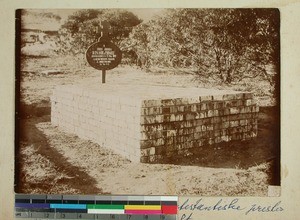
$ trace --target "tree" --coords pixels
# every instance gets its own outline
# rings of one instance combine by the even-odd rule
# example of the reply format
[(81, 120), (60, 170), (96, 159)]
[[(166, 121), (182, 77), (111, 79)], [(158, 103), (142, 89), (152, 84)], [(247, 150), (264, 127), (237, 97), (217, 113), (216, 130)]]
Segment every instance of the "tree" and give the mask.
[(267, 66), (271, 64), (276, 67), (278, 74), (279, 66), (279, 12), (275, 9), (168, 9), (165, 15), (151, 21), (146, 25), (137, 27), (136, 33), (142, 33), (143, 37), (137, 34), (132, 34), (127, 41), (132, 41), (127, 45), (143, 45), (143, 50), (133, 47), (137, 54), (147, 51), (149, 63), (152, 65), (160, 65), (176, 67), (189, 67), (194, 69), (197, 74), (207, 77), (212, 77), (220, 81), (228, 84), (248, 78), (254, 78), (259, 77), (268, 80), (273, 86), (275, 81), (276, 76), (267, 71)]
[(60, 46), (60, 52), (77, 54), (78, 53), (84, 53), (89, 45), (94, 42), (100, 37), (100, 33), (96, 31), (96, 27), (100, 25), (101, 21), (107, 21), (111, 27), (111, 31), (110, 35), (111, 41), (118, 45), (120, 41), (128, 36), (134, 26), (135, 26), (142, 22), (139, 18), (129, 11), (116, 9), (115, 10), (107, 9), (102, 9), (98, 10), (80, 10), (76, 12), (72, 15), (68, 17), (67, 21), (63, 24), (59, 32), (60, 34), (60, 38), (58, 43)]
[(150, 54), (149, 53), (149, 48), (150, 48), (148, 44), (149, 42), (148, 37), (149, 29), (150, 25), (148, 24), (141, 23), (133, 29), (133, 30), (129, 35), (129, 37), (124, 39), (121, 43), (121, 49), (122, 47), (124, 52), (125, 50), (127, 54), (131, 54), (130, 61), (129, 63), (134, 63), (138, 66), (143, 67), (149, 67), (150, 63), (149, 58)]

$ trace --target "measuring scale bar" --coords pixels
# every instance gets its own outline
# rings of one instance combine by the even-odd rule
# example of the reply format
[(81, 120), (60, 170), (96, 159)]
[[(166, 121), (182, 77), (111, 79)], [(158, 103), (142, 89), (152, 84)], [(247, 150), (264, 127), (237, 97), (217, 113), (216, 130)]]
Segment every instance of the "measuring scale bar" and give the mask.
[(82, 219), (86, 220), (90, 219), (117, 220), (176, 220), (177, 210), (177, 196), (101, 196), (54, 195), (36, 195), (16, 194), (15, 199), (15, 215), (16, 219), (33, 219), (37, 220), (64, 219)]

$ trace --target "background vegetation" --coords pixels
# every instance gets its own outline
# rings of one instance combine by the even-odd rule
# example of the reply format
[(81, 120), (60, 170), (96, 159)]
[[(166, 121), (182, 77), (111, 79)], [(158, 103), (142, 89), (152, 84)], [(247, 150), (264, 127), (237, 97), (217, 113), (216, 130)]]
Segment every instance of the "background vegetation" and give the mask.
[(110, 37), (113, 42), (120, 46), (123, 52), (123, 63), (138, 66), (149, 71), (153, 67), (168, 68), (186, 68), (200, 78), (210, 79), (217, 84), (229, 85), (242, 84), (248, 87), (247, 83), (253, 80), (257, 82), (261, 81), (269, 83), (268, 89), (264, 93), (273, 94), (273, 98), (278, 99), (279, 93), (278, 89), (279, 81), (278, 73), (280, 69), (279, 62), (279, 11), (275, 9), (166, 9), (162, 16), (158, 16), (147, 22), (143, 22), (132, 13), (125, 10), (80, 10), (69, 17), (60, 30), (59, 46), (60, 52), (76, 54), (84, 53), (87, 47), (98, 39), (99, 35), (95, 29), (102, 19), (108, 21), (111, 27)]
[(97, 41), (100, 36), (99, 26), (101, 23), (101, 21), (107, 21), (110, 25), (110, 33), (111, 41), (119, 45), (120, 41), (121, 41), (128, 37), (133, 27), (141, 23), (141, 20), (135, 15), (131, 12), (124, 10), (117, 10), (101, 9), (99, 10), (80, 10), (69, 16), (66, 22), (62, 26), (59, 31), (59, 37), (58, 42), (60, 47), (59, 48), (61, 53), (69, 53), (76, 54), (85, 52), (89, 45)]

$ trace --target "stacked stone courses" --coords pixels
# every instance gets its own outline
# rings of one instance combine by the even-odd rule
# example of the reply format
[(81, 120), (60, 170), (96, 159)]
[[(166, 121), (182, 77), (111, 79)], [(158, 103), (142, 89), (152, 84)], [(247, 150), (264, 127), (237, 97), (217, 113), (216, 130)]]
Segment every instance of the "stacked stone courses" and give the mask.
[(254, 103), (252, 93), (198, 88), (189, 88), (162, 86), (104, 85), (96, 85), (68, 85), (56, 87), (51, 98), (51, 120), (52, 124), (60, 127), (66, 131), (77, 135), (82, 138), (91, 140), (105, 147), (110, 148), (134, 162), (145, 162), (149, 163), (162, 162), (169, 158), (180, 155), (184, 156), (198, 151), (202, 147), (207, 147), (224, 142), (248, 140), (257, 136), (257, 122), (259, 107)]

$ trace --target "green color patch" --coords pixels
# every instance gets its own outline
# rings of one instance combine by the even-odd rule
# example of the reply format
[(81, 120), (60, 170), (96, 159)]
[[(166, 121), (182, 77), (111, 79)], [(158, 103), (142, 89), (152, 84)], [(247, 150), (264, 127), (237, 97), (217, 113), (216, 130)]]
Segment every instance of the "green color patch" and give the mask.
[(87, 209), (124, 209), (124, 205), (106, 205), (108, 204), (102, 205), (94, 205), (88, 204), (87, 207)]

